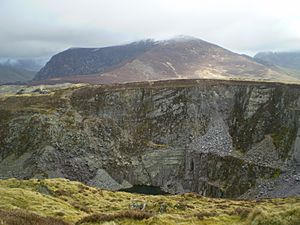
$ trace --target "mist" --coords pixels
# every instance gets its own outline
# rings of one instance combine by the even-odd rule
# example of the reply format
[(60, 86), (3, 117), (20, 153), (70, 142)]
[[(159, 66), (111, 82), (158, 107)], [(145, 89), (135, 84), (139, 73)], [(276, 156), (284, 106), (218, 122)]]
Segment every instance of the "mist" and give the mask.
[(49, 57), (56, 53), (71, 47), (100, 47), (127, 43), (147, 38), (164, 39), (180, 34), (193, 36), (219, 45), (239, 53), (253, 55), (260, 51), (293, 51), (300, 50), (300, 17), (298, 11), (300, 4), (296, 1), (289, 0), (283, 1), (260, 1), (256, 0), (252, 1), (230, 0), (226, 1), (172, 0), (155, 0), (151, 1), (143, 0), (112, 0), (108, 1), (100, 0), (46, 0), (42, 1), (36, 0), (0, 0), (0, 58), (32, 58)]

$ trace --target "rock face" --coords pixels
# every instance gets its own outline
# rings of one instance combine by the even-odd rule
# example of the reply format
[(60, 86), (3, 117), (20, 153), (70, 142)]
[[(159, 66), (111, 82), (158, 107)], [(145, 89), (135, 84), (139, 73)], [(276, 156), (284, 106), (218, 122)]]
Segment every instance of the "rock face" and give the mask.
[(41, 82), (81, 82), (94, 84), (131, 82), (155, 80), (178, 79), (197, 79), (201, 78), (216, 79), (241, 79), (293, 81), (300, 81), (289, 76), (282, 71), (278, 72), (276, 68), (261, 63), (248, 56), (237, 54), (214, 44), (192, 37), (179, 37), (173, 39), (162, 41), (148, 41), (136, 42), (128, 45), (103, 48), (82, 48), (70, 49), (53, 56), (44, 68), (36, 75), (35, 80), (46, 80)]
[(134, 185), (146, 185), (157, 186), (170, 193), (197, 192), (207, 196), (230, 197), (238, 197), (256, 188), (263, 183), (274, 181), (292, 170), (297, 170), (300, 160), (299, 132), (300, 86), (279, 84), (201, 80), (178, 80), (161, 82), (106, 86), (89, 86), (59, 90), (45, 95), (35, 94), (31, 96), (23, 95), (1, 98), (0, 115), (0, 177), (35, 178), (63, 177), (104, 188), (116, 190)]

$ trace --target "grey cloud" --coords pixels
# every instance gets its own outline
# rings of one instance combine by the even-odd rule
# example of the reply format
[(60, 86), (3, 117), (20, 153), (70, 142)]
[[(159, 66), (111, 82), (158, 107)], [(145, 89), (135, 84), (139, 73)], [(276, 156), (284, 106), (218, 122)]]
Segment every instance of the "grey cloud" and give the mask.
[(75, 1), (67, 0), (0, 0), (0, 57), (32, 57), (49, 56), (70, 47), (97, 47), (125, 43), (146, 38), (157, 38), (161, 39), (180, 34), (191, 35), (212, 42), (241, 53), (254, 54), (258, 51), (267, 50), (300, 50), (299, 17), (296, 10), (300, 5), (297, 1), (287, 0), (283, 2), (267, 0), (262, 1), (256, 0), (251, 1), (237, 0), (218, 1), (214, 0), (207, 1), (195, 0), (151, 0), (109, 0), (79, 0)]

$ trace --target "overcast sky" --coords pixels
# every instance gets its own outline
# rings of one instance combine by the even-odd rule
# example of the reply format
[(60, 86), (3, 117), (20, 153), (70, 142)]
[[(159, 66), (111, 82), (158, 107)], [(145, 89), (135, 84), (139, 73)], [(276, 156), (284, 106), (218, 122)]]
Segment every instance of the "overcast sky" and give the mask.
[(131, 41), (148, 38), (155, 38), (162, 39), (181, 34), (194, 36), (217, 44), (236, 52), (252, 55), (256, 52), (274, 50), (279, 51), (300, 50), (300, 2), (296, 0), (286, 0), (282, 1), (272, 0), (173, 0), (0, 0), (0, 57), (10, 57), (14, 58), (27, 57), (37, 57), (48, 56), (71, 47), (98, 47), (117, 44), (127, 43)]

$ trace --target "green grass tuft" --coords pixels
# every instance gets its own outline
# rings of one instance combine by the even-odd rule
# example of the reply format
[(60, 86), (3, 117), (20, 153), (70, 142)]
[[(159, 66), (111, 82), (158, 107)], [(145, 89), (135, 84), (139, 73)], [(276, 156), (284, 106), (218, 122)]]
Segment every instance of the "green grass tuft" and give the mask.
[[(192, 193), (188, 193), (180, 195), (170, 195), (166, 196), (133, 194), (122, 192), (115, 192), (103, 190), (87, 186), (79, 182), (75, 182), (64, 179), (26, 180), (9, 179), (0, 181), (0, 209), (6, 212), (10, 212), (13, 210), (17, 212), (23, 212), (29, 216), (23, 218), (20, 214), (16, 214), (17, 221), (26, 221), (18, 224), (27, 225), (33, 216), (37, 216), (42, 219), (32, 224), (48, 224), (40, 222), (45, 218), (50, 221), (55, 217), (58, 221), (55, 225), (61, 222), (72, 224), (92, 225), (110, 223), (115, 221), (118, 224), (175, 224), (224, 225), (260, 225), (271, 224), (296, 225), (300, 224), (300, 199), (296, 197), (283, 199), (263, 199), (259, 201), (251, 200), (246, 201), (214, 198), (208, 198)], [(0, 221), (0, 225), (6, 224), (11, 225), (16, 225), (7, 219)], [(132, 208), (137, 205), (142, 205), (144, 207)]]

